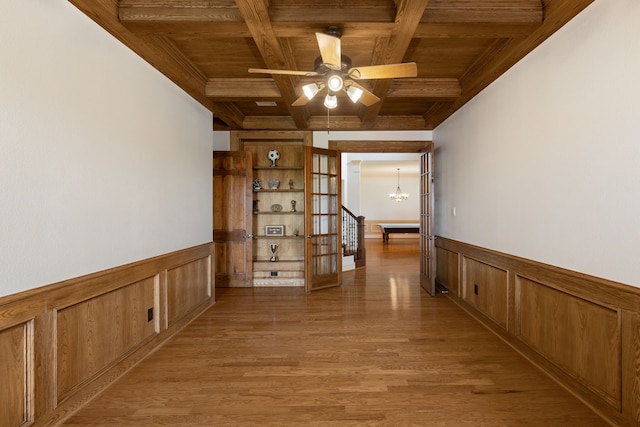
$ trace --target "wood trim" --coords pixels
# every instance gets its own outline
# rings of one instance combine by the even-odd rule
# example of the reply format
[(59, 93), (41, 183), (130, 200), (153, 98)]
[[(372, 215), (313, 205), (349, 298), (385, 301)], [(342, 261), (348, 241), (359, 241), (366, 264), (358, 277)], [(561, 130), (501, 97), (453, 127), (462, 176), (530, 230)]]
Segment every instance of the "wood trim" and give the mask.
[[(449, 291), (449, 297), (608, 420), (616, 425), (633, 426), (640, 424), (640, 289), (631, 286), (445, 238), (438, 237), (436, 243), (438, 250), (438, 284)], [(506, 284), (506, 295), (487, 293), (483, 304), (470, 296), (469, 281), (484, 281), (479, 287), (495, 288)]]
[[(13, 420), (9, 425), (19, 425), (32, 422), (37, 425), (54, 424), (59, 423), (178, 331), (215, 302), (212, 290), (212, 244), (208, 243), (0, 298), (0, 374), (11, 383), (0, 391), (1, 410), (4, 420)], [(167, 294), (167, 271), (180, 279), (171, 293)], [(178, 313), (172, 320), (168, 318), (168, 313)], [(152, 321), (148, 321), (149, 308), (153, 315)]]
[(419, 153), (430, 148), (433, 142), (421, 140), (395, 140), (391, 141), (369, 140), (329, 140), (329, 149), (336, 150), (345, 153)]

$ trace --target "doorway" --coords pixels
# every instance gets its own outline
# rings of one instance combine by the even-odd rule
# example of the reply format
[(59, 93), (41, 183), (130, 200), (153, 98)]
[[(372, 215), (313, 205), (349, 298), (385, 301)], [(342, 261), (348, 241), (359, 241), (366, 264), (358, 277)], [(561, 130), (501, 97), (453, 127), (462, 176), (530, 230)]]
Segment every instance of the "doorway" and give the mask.
[(344, 153), (373, 153), (377, 154), (400, 153), (413, 153), (419, 155), (419, 189), (416, 195), (419, 203), (420, 245), (420, 279), (421, 285), (430, 295), (435, 296), (436, 292), (435, 285), (435, 273), (434, 216), (433, 169), (434, 147), (432, 141), (353, 141), (329, 140), (329, 148)]

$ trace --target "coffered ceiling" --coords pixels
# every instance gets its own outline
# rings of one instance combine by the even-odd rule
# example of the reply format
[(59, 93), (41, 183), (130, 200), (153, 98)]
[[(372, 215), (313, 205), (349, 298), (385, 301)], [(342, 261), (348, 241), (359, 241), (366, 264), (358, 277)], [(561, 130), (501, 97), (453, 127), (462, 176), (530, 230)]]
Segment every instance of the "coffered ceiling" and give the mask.
[[(77, 7), (168, 77), (213, 113), (215, 129), (326, 129), (328, 124), (332, 130), (430, 130), (434, 128), (587, 6), (591, 0), (244, 0), (69, 0)], [(248, 73), (249, 68), (313, 71), (316, 58), (320, 55), (315, 33), (324, 33), (330, 25), (340, 29), (342, 53), (350, 58), (354, 67), (410, 62), (417, 63), (417, 76), (409, 78), (362, 80), (357, 82), (381, 100), (371, 105), (353, 103), (341, 92), (338, 97), (339, 106), (328, 113), (320, 96), (301, 106), (291, 106), (302, 94), (301, 86), (318, 77)]]

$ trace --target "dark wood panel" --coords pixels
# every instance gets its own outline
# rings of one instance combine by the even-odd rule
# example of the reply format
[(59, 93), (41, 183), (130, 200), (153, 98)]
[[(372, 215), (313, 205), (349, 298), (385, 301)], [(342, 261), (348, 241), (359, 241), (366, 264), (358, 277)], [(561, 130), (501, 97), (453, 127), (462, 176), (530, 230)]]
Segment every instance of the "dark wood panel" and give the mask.
[(57, 371), (57, 385), (58, 399), (62, 400), (75, 388), (114, 363), (155, 333), (154, 322), (148, 320), (148, 309), (154, 310), (155, 292), (155, 276), (122, 288), (57, 311), (57, 344), (56, 349)]
[(168, 316), (168, 322), (171, 327), (176, 321), (192, 311), (212, 294), (212, 287), (209, 270), (210, 258), (202, 258), (182, 266), (171, 269), (167, 271)]
[(15, 427), (30, 421), (31, 416), (30, 397), (32, 392), (29, 380), (31, 374), (29, 357), (31, 345), (28, 332), (29, 324), (21, 324), (0, 331), (0, 376), (2, 383), (0, 387), (0, 427)]
[(460, 296), (459, 279), (459, 257), (457, 253), (440, 248), (436, 248), (436, 281), (450, 292), (456, 295)]
[(519, 328), (519, 337), (535, 350), (539, 352), (566, 372), (587, 385), (613, 406), (619, 409), (621, 393), (621, 313), (617, 310), (591, 302), (523, 277), (516, 277), (516, 291), (518, 296), (516, 303), (518, 307), (516, 320)]
[(467, 257), (463, 257), (463, 271), (462, 298), (496, 322), (505, 329), (507, 328), (508, 312), (509, 308), (508, 303), (508, 278), (507, 271)]

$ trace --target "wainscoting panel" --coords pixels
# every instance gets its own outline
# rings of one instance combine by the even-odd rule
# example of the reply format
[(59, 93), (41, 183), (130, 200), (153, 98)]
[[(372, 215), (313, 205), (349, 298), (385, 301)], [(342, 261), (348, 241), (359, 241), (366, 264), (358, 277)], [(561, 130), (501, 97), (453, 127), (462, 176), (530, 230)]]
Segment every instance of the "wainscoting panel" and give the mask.
[(167, 254), (0, 298), (0, 427), (57, 425), (93, 396), (105, 388), (213, 303), (212, 242)]
[(448, 291), (456, 296), (460, 296), (459, 281), (458, 277), (459, 273), (459, 255), (457, 253), (436, 247), (436, 281), (439, 283), (444, 283), (449, 284)]
[(0, 331), (0, 375), (2, 383), (0, 390), (0, 427), (18, 426), (30, 422), (32, 410), (31, 405), (32, 385), (30, 381), (32, 377), (30, 356), (32, 345), (30, 337), (31, 321), (1, 330)]
[(452, 240), (438, 237), (436, 241), (438, 261), (437, 282), (449, 290), (448, 296), (484, 324), (615, 425), (628, 426), (640, 426), (640, 288), (630, 286)]
[(517, 277), (516, 282), (517, 291), (518, 319), (520, 338), (530, 346), (577, 380), (585, 384), (602, 398), (616, 408), (620, 410), (621, 387), (621, 311), (591, 302), (523, 277)]
[(507, 330), (508, 308), (508, 280), (507, 271), (476, 260), (468, 257), (463, 257), (463, 271), (462, 298), (474, 307), (490, 318), (503, 328)]
[(155, 297), (154, 293), (155, 276), (146, 279), (57, 311), (57, 391), (59, 403), (74, 389), (120, 359), (155, 333), (154, 322), (148, 320), (148, 309), (153, 310)]
[(167, 306), (168, 310), (168, 322), (169, 326), (173, 325), (175, 322), (197, 307), (201, 302), (211, 296), (212, 290), (211, 274), (209, 272), (211, 261), (210, 257), (195, 260), (187, 264), (183, 265), (167, 270), (167, 285), (168, 302)]

